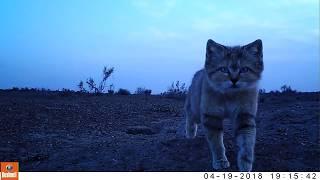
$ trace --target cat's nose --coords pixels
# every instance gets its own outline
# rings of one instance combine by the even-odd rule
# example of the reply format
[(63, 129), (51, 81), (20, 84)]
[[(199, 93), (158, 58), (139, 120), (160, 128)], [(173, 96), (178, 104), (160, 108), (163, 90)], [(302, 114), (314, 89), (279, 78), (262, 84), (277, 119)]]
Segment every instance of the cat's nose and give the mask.
[(239, 79), (240, 78), (231, 78), (231, 80), (234, 86), (236, 84)]

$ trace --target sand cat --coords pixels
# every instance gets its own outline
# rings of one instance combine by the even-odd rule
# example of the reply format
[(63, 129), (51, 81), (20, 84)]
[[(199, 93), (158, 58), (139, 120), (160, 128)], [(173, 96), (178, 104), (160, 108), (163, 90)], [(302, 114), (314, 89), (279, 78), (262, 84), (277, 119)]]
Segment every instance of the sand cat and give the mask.
[(198, 124), (202, 124), (205, 130), (206, 138), (212, 154), (213, 166), (214, 169), (220, 169), (229, 167), (230, 165), (225, 154), (225, 149), (223, 141), (223, 122), (226, 118), (232, 121), (236, 143), (239, 148), (237, 156), (237, 163), (240, 171), (251, 171), (254, 158), (254, 150), (256, 134), (256, 128), (255, 119), (257, 110), (258, 94), (258, 81), (260, 80), (263, 69), (263, 52), (262, 41), (259, 39), (247, 45), (230, 47), (219, 44), (210, 39), (207, 41), (206, 56), (204, 68), (197, 72), (194, 76), (187, 96), (185, 105), (186, 121), (186, 137), (191, 138), (196, 137), (197, 128)]

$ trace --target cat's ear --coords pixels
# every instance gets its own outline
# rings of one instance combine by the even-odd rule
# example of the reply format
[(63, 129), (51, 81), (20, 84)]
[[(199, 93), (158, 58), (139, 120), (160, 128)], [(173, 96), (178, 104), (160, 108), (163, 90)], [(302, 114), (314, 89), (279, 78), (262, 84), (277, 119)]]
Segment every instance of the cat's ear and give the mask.
[(263, 57), (263, 49), (262, 40), (258, 39), (257, 40), (253, 42), (248, 44), (248, 45), (243, 46), (246, 51), (249, 52), (249, 53), (261, 58)]
[(206, 56), (209, 57), (222, 57), (224, 54), (225, 47), (222, 45), (217, 43), (210, 39), (207, 41), (206, 52)]

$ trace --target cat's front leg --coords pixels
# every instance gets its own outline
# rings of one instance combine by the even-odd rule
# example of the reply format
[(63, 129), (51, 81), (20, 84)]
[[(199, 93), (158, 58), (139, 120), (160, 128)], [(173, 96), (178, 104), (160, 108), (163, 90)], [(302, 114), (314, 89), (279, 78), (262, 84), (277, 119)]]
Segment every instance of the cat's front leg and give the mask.
[(217, 169), (221, 169), (229, 167), (230, 165), (225, 154), (225, 149), (223, 141), (223, 117), (213, 114), (203, 114), (202, 117), (202, 121), (206, 131), (206, 136), (212, 155), (213, 163), (213, 168), (219, 170)]
[(252, 170), (252, 166), (254, 159), (254, 149), (256, 137), (256, 130), (255, 115), (251, 113), (240, 112), (237, 117), (235, 124), (236, 141), (238, 148), (239, 146), (239, 151), (237, 157), (237, 161), (239, 170), (248, 172)]

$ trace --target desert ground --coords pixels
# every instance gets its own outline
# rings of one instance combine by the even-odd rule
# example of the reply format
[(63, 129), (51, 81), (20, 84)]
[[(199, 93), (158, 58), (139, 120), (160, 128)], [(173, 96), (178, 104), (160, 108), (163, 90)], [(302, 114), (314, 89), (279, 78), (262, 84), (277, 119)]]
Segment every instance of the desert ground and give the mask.
[[(155, 95), (148, 96), (138, 95), (92, 95), (75, 93), (6, 91), (2, 90), (0, 94), (0, 161), (20, 161), (20, 171), (173, 171), (213, 171), (211, 164), (211, 155), (201, 127), (198, 136), (194, 139), (186, 139), (184, 133), (184, 126), (183, 99), (170, 99)], [(319, 134), (320, 126), (320, 93), (293, 93), (261, 94), (257, 119), (257, 138), (253, 171), (320, 171), (320, 138)], [(231, 167), (223, 171), (237, 171), (236, 160), (237, 149), (234, 143), (230, 123), (225, 121), (225, 144)]]

